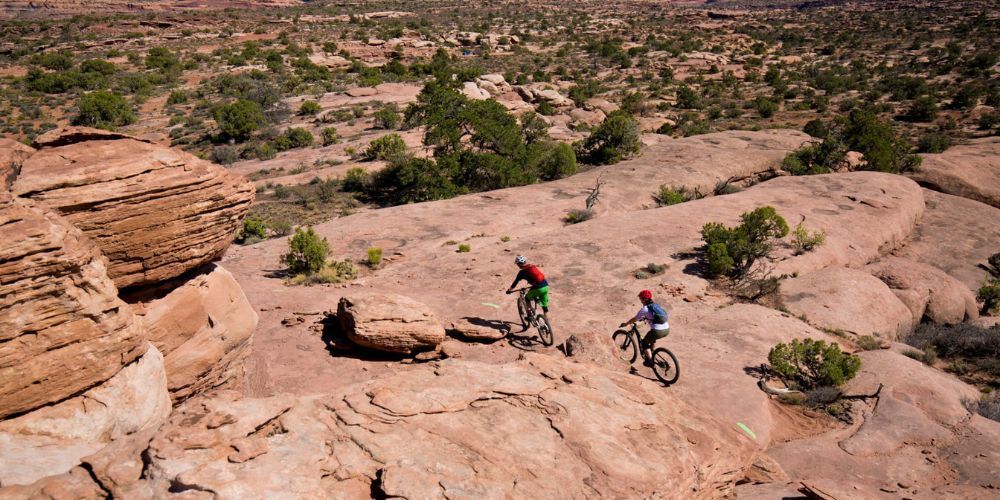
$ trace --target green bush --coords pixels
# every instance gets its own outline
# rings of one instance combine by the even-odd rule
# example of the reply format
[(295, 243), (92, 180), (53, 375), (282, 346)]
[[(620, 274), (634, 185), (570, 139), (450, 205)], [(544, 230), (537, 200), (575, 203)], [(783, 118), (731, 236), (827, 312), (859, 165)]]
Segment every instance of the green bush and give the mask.
[(126, 125), (136, 122), (136, 117), (131, 106), (122, 96), (108, 91), (95, 91), (85, 95), (79, 99), (78, 104), (79, 112), (73, 120), (73, 124), (93, 127), (111, 130), (117, 127)]
[(303, 101), (299, 108), (298, 113), (300, 115), (309, 116), (313, 116), (319, 113), (322, 109), (320, 105), (316, 101), (307, 100)]
[(960, 323), (952, 325), (937, 325), (930, 323), (920, 323), (903, 341), (921, 351), (933, 349), (937, 355), (946, 360), (961, 361), (967, 368), (962, 371), (985, 374), (1000, 379), (1000, 324), (987, 328), (968, 323)]
[(625, 158), (639, 153), (641, 144), (639, 124), (634, 117), (624, 111), (616, 111), (608, 116), (601, 124), (582, 144), (582, 149), (588, 163), (601, 165), (617, 163)]
[(808, 144), (788, 154), (782, 162), (782, 169), (793, 175), (811, 175), (828, 173), (839, 164), (845, 161), (846, 149), (838, 139), (829, 136), (820, 143)]
[(459, 244), (458, 247), (457, 252), (462, 253), (467, 253), (471, 251), (471, 245), (469, 244)]
[(360, 167), (355, 167), (347, 170), (343, 184), (344, 191), (361, 192), (365, 189), (369, 179), (369, 175), (366, 170)]
[(177, 90), (170, 93), (166, 103), (169, 106), (180, 104), (188, 103), (188, 93), (183, 90)]
[(927, 95), (918, 97), (914, 100), (910, 108), (903, 118), (916, 122), (928, 122), (932, 121), (937, 117), (939, 109), (936, 99), (932, 96)]
[(391, 160), (404, 155), (406, 151), (406, 145), (402, 138), (399, 134), (392, 133), (373, 140), (369, 144), (368, 148), (363, 152), (362, 157), (367, 160)]
[(701, 109), (703, 105), (700, 95), (688, 86), (683, 86), (678, 88), (676, 97), (677, 107), (683, 109)]
[(245, 218), (243, 222), (243, 226), (237, 240), (242, 244), (251, 244), (264, 239), (267, 237), (267, 224), (261, 219), (252, 215)]
[(96, 59), (92, 59), (81, 62), (80, 71), (83, 73), (97, 73), (106, 76), (113, 75), (117, 70), (114, 64), (107, 61)]
[(809, 232), (804, 226), (801, 221), (792, 232), (792, 239), (791, 243), (796, 255), (802, 254), (822, 245), (825, 241), (825, 233), (822, 231)]
[(225, 136), (238, 141), (246, 140), (253, 132), (257, 130), (267, 122), (259, 104), (253, 101), (241, 100), (219, 106), (213, 110), (214, 117), (220, 129)]
[(321, 133), (322, 141), (323, 146), (328, 146), (339, 142), (339, 137), (337, 131), (335, 127), (327, 127), (322, 129)]
[(573, 209), (568, 211), (563, 220), (566, 224), (575, 224), (589, 220), (593, 218), (594, 214), (593, 210), (583, 209)]
[(575, 152), (569, 144), (550, 141), (541, 141), (530, 145), (524, 161), (529, 169), (537, 172), (539, 177), (544, 180), (554, 180), (573, 175), (577, 170), (577, 164)]
[(210, 159), (215, 163), (223, 165), (228, 165), (240, 160), (240, 156), (238, 150), (234, 147), (226, 145), (214, 147), (211, 153)]
[(754, 107), (763, 118), (770, 118), (778, 111), (779, 107), (777, 103), (763, 96), (758, 96), (754, 102)]
[(701, 231), (709, 274), (714, 276), (729, 275), (736, 277), (744, 276), (757, 261), (770, 255), (776, 240), (785, 237), (789, 231), (787, 223), (771, 206), (764, 206), (741, 215), (741, 224), (733, 228), (729, 228), (720, 223), (712, 222), (705, 224)]
[(307, 129), (299, 127), (293, 127), (288, 129), (274, 141), (275, 148), (279, 151), (282, 151), (311, 146), (314, 140), (314, 136)]
[(180, 69), (181, 65), (179, 58), (167, 48), (161, 47), (154, 47), (148, 51), (145, 61), (147, 69), (159, 69), (167, 71)]
[(977, 299), (982, 303), (981, 314), (989, 314), (1000, 311), (1000, 278), (992, 278), (986, 280), (977, 292)]
[(920, 153), (941, 153), (945, 151), (950, 147), (952, 142), (950, 137), (948, 135), (938, 132), (928, 132), (919, 139), (917, 150)]
[(822, 120), (814, 119), (806, 123), (803, 129), (804, 132), (813, 137), (821, 139), (825, 139), (829, 135), (830, 131), (826, 124)]
[(371, 247), (367, 249), (367, 264), (373, 269), (378, 267), (382, 261), (383, 253), (383, 249), (379, 247)]
[(380, 109), (373, 114), (373, 127), (380, 129), (394, 129), (398, 127), (402, 119), (397, 109), (393, 106), (387, 106)]
[(772, 369), (793, 389), (800, 390), (810, 390), (820, 387), (839, 386), (853, 378), (861, 367), (860, 357), (843, 353), (837, 344), (807, 338), (803, 340), (795, 339), (788, 344), (780, 343), (774, 346), (767, 355)]
[(319, 271), (326, 265), (326, 258), (329, 252), (329, 244), (326, 238), (322, 238), (310, 227), (304, 230), (300, 228), (296, 229), (295, 233), (289, 240), (289, 251), (282, 256), (282, 260), (288, 267), (290, 272), (294, 274), (311, 274)]
[(872, 110), (856, 108), (843, 121), (841, 134), (845, 146), (850, 150), (859, 151), (864, 155), (867, 165), (867, 169), (885, 172), (898, 173), (913, 170), (920, 164), (920, 158), (910, 153), (910, 147), (905, 140), (897, 135), (889, 124), (881, 120)]
[(659, 206), (668, 206), (698, 199), (703, 197), (697, 188), (693, 191), (684, 186), (677, 187), (664, 185), (661, 185), (658, 191), (653, 197)]
[(333, 261), (323, 266), (317, 271), (310, 273), (298, 273), (289, 280), (289, 284), (309, 286), (316, 284), (335, 283), (340, 283), (352, 280), (357, 277), (357, 270), (351, 262), (346, 261)]

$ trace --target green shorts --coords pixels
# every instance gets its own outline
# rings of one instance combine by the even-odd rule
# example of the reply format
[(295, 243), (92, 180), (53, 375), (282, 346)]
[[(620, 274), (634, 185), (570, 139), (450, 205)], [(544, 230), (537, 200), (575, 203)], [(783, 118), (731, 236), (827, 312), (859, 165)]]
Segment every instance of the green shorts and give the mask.
[(526, 300), (532, 301), (536, 301), (540, 306), (544, 308), (548, 308), (549, 304), (549, 290), (548, 286), (535, 289), (531, 289), (525, 294)]

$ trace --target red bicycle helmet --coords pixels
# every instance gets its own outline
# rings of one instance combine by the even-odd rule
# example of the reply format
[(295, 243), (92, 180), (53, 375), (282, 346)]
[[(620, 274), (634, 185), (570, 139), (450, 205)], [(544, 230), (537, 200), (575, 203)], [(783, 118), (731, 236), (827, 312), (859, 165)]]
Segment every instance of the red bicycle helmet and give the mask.
[(652, 291), (648, 290), (642, 290), (638, 295), (640, 299), (645, 300), (651, 300), (653, 296), (653, 295)]

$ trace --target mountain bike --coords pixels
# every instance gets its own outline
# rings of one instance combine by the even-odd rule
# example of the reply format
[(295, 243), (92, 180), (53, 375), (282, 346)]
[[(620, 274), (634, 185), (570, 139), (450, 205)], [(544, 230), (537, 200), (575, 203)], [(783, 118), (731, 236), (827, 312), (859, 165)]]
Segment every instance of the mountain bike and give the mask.
[(547, 347), (553, 345), (554, 339), (551, 326), (544, 312), (539, 312), (536, 301), (526, 299), (527, 292), (531, 288), (522, 288), (517, 290), (519, 294), (517, 301), (518, 312), (523, 326), (527, 329), (529, 325), (535, 327), (542, 344)]
[(666, 385), (671, 385), (679, 379), (679, 367), (676, 357), (670, 350), (661, 347), (653, 350), (650, 359), (641, 347), (641, 338), (638, 327), (633, 323), (630, 330), (618, 329), (613, 333), (612, 338), (615, 345), (619, 350), (619, 358), (631, 364), (635, 362), (640, 352), (644, 360), (650, 364), (655, 376)]

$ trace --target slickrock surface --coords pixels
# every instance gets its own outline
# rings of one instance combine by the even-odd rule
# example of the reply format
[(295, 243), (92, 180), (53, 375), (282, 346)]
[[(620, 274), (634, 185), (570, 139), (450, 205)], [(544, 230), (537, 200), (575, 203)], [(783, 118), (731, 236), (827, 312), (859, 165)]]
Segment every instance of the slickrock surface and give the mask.
[(854, 494), (870, 498), (995, 498), (1000, 451), (1000, 424), (969, 414), (962, 404), (963, 399), (978, 398), (977, 390), (950, 375), (890, 351), (861, 352), (862, 368), (857, 378), (846, 386), (849, 394), (873, 394), (883, 384), (879, 397), (866, 400), (861, 418), (854, 425), (812, 437), (774, 446), (767, 451), (789, 474), (808, 482), (813, 480), (840, 484), (842, 491), (867, 491), (871, 494)]
[(231, 274), (222, 267), (212, 264), (203, 273), (183, 283), (164, 297), (138, 304), (134, 308), (144, 328), (145, 336), (165, 355), (165, 366), (171, 394), (175, 400), (181, 400), (209, 389), (240, 382), (244, 372), (243, 364), (250, 350), (252, 334), (257, 324), (258, 316), (247, 300), (242, 290)]
[(927, 209), (905, 246), (894, 253), (899, 256), (914, 260), (941, 269), (974, 290), (979, 288), (988, 274), (980, 265), (985, 264), (989, 256), (997, 252), (1000, 245), (1000, 209), (976, 201), (924, 189)]
[(165, 421), (171, 410), (162, 355), (152, 346), (142, 357), (125, 367), (112, 378), (80, 395), (51, 406), (46, 406), (19, 417), (0, 421), (0, 485), (29, 484), (47, 476), (65, 473), (78, 464), (81, 458), (96, 452), (113, 441), (147, 429), (154, 429)]
[(1000, 209), (1000, 138), (989, 138), (973, 140), (970, 144), (954, 146), (940, 154), (924, 154), (921, 166), (910, 176), (922, 184), (935, 190), (988, 204)]
[(844, 268), (827, 268), (822, 270), (782, 281), (779, 292), (782, 304), (793, 314), (802, 317), (812, 325), (829, 330), (839, 330), (857, 335), (873, 335), (889, 340), (895, 340), (904, 336), (914, 327), (911, 311), (884, 282), (863, 271)]
[(0, 418), (22, 413), (70, 397), (111, 378), (126, 364), (143, 354), (145, 347), (139, 326), (127, 305), (118, 298), (115, 286), (107, 276), (105, 262), (93, 244), (63, 219), (28, 202), (11, 198), (7, 191), (0, 191), (0, 238), (4, 243), (0, 248)]
[(980, 317), (975, 296), (966, 285), (937, 268), (905, 259), (888, 257), (866, 267), (865, 270), (884, 282), (911, 311), (914, 325), (918, 324), (925, 319), (938, 324), (952, 324)]
[(352, 498), (380, 494), (410, 498), (468, 497), (616, 497), (655, 496), (716, 499), (728, 494), (757, 450), (752, 441), (639, 378), (531, 353), (523, 360), (502, 365), (453, 360), (347, 387), (328, 395), (294, 398), (247, 399), (230, 392), (211, 398), (193, 398), (179, 407), (149, 443), (146, 487), (156, 496), (164, 496), (171, 487), (213, 492), (223, 498), (282, 496)]
[(353, 294), (340, 299), (337, 310), (337, 316), (343, 331), (351, 341), (361, 346), (382, 351), (398, 353), (409, 353), (432, 349), (445, 340), (444, 328), (428, 307), (408, 297), (391, 294), (369, 294), (357, 295)]
[(253, 185), (219, 167), (183, 152), (129, 138), (91, 140), (43, 149), (25, 161), (13, 188), (15, 195), (33, 199), (59, 213), (95, 241), (109, 261), (109, 275), (119, 288), (153, 283), (174, 277), (219, 257), (228, 246), (254, 195)]

